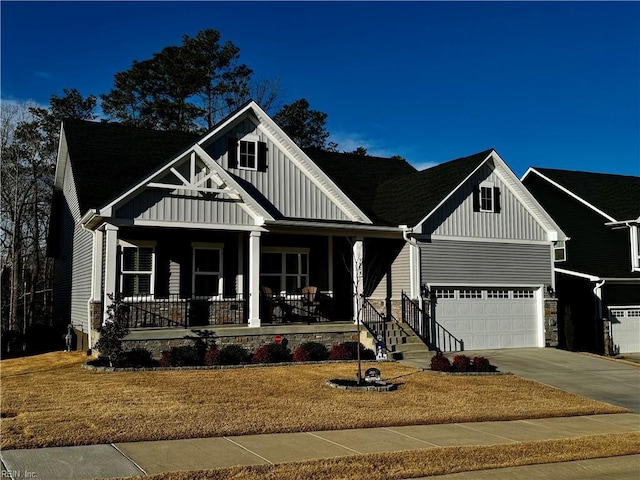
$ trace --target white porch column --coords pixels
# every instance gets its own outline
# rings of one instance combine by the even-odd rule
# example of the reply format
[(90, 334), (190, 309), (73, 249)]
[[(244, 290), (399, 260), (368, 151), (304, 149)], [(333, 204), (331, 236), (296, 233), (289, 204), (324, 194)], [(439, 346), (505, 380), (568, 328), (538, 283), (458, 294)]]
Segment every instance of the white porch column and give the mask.
[(334, 285), (334, 274), (333, 251), (333, 236), (329, 235), (327, 238), (328, 246), (327, 253), (328, 251), (328, 272), (327, 270), (328, 278), (328, 289), (335, 298)]
[(238, 236), (238, 258), (236, 280), (236, 292), (239, 297), (242, 298), (244, 291), (244, 234), (240, 233)]
[(261, 232), (252, 231), (249, 235), (249, 310), (248, 321), (249, 327), (261, 327), (260, 310), (260, 238)]
[(92, 260), (91, 301), (102, 301), (101, 297), (103, 258), (103, 232), (99, 230), (93, 231)]
[(411, 243), (410, 244), (410, 295), (412, 299), (418, 299), (421, 295), (421, 267), (420, 248), (417, 244)]
[(107, 317), (107, 308), (111, 302), (107, 295), (112, 294), (116, 294), (117, 278), (117, 258), (118, 236), (118, 227), (108, 224), (105, 227), (106, 242), (105, 257), (104, 294), (102, 307), (104, 313), (103, 324)]
[(354, 308), (353, 313), (353, 317), (354, 323), (357, 323), (359, 314), (362, 308), (362, 295), (364, 291), (364, 254), (363, 237), (356, 237), (353, 244), (352, 255), (353, 260), (352, 265), (353, 301)]

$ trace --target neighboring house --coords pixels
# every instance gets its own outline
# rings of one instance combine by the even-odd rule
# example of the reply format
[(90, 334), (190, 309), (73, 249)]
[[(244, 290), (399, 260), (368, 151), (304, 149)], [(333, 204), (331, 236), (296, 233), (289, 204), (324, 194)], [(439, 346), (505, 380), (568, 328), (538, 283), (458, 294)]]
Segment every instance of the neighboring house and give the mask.
[(640, 177), (559, 170), (533, 167), (526, 172), (522, 181), (568, 236), (569, 240), (565, 245), (559, 244), (556, 254), (556, 278), (560, 327), (565, 337), (562, 342), (570, 348), (610, 353), (640, 352)]
[(344, 333), (353, 336), (350, 324), (373, 304), (360, 300), (365, 295), (385, 314), (410, 322), (433, 348), (449, 349), (435, 335), (445, 328), (469, 349), (543, 345), (553, 343), (555, 311), (545, 292), (553, 290), (552, 260), (554, 245), (565, 240), (564, 234), (493, 150), (418, 172), (404, 160), (300, 149), (256, 103), (250, 101), (203, 136), (145, 130), (114, 124), (70, 120), (63, 122), (56, 176), (49, 252), (55, 257), (55, 320), (72, 323), (83, 342), (81, 348), (92, 348), (114, 293), (125, 302), (128, 322), (135, 330), (152, 328), (158, 338), (180, 338), (186, 328), (216, 324), (216, 333), (230, 325), (235, 339), (259, 335), (266, 342), (288, 322), (298, 323), (295, 333), (312, 340), (330, 332), (332, 323), (348, 321)]

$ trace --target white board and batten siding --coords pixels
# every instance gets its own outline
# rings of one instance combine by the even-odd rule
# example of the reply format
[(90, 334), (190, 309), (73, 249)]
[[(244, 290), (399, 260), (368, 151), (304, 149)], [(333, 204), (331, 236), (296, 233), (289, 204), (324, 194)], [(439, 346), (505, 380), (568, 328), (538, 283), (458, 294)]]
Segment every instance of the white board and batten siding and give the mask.
[[(325, 220), (350, 221), (351, 219), (316, 183), (307, 172), (303, 171), (291, 158), (289, 153), (282, 150), (279, 144), (273, 142), (270, 136), (266, 134), (248, 118), (246, 118), (231, 129), (226, 136), (213, 142), (204, 148), (208, 154), (230, 172), (253, 185), (279, 212), (283, 217)], [(228, 136), (235, 137), (247, 134), (256, 135), (260, 141), (267, 143), (267, 168), (265, 172), (241, 169), (228, 169)]]
[[(534, 217), (522, 204), (519, 199), (506, 185), (490, 166), (485, 164), (440, 207), (422, 226), (421, 233), (434, 236), (477, 238), (486, 238), (508, 240), (547, 241), (547, 233)], [(473, 212), (473, 186), (485, 181), (491, 182), (500, 190), (500, 213), (486, 212)]]
[(63, 238), (71, 235), (73, 239), (73, 253), (61, 262), (71, 262), (70, 270), (71, 276), (71, 300), (70, 319), (55, 319), (64, 321), (68, 320), (76, 329), (86, 332), (88, 328), (87, 324), (88, 312), (88, 302), (91, 296), (92, 260), (93, 237), (91, 232), (83, 228), (80, 222), (81, 214), (71, 166), (71, 162), (67, 161), (64, 177), (63, 189), (65, 201), (73, 220), (64, 228), (72, 228), (72, 232), (63, 232)]

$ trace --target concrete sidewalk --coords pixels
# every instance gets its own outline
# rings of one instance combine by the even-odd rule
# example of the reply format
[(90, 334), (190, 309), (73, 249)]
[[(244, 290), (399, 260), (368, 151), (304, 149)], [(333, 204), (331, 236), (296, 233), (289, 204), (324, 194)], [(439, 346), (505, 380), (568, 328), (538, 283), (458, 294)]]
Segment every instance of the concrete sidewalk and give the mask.
[[(449, 446), (504, 444), (531, 441), (566, 438), (584, 435), (640, 431), (640, 415), (630, 413), (497, 422), (481, 422), (310, 432), (142, 442), (87, 446), (2, 451), (3, 478), (37, 478), (41, 480), (77, 480), (123, 476), (141, 476), (171, 471), (211, 469), (239, 465), (273, 464), (352, 455)], [(632, 456), (609, 460), (625, 468), (636, 468), (638, 459)], [(570, 471), (573, 465), (584, 474), (584, 467), (578, 462), (564, 464)], [(589, 477), (557, 476), (554, 469), (554, 480), (564, 480)], [(519, 478), (515, 476), (495, 477), (492, 470), (492, 478)], [(521, 478), (537, 478), (530, 475)]]

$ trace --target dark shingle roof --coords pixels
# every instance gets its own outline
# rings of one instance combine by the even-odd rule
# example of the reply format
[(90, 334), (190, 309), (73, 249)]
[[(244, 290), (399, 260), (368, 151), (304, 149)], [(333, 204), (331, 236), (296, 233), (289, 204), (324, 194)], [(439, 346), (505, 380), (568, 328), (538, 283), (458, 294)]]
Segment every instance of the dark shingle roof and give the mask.
[(89, 209), (102, 207), (133, 186), (197, 140), (199, 136), (194, 134), (177, 132), (156, 131), (103, 122), (102, 123), (78, 120), (64, 120), (64, 127), (81, 213), (85, 213)]
[(595, 207), (612, 217), (617, 221), (632, 220), (640, 217), (640, 177), (553, 169), (532, 167), (538, 172), (570, 191)]
[(376, 198), (376, 191), (380, 185), (394, 178), (402, 177), (417, 173), (416, 169), (403, 159), (399, 158), (386, 158), (325, 151), (318, 149), (309, 148), (303, 150), (339, 187), (356, 205), (374, 220), (379, 220), (374, 205)]
[(384, 183), (377, 189), (374, 209), (379, 219), (390, 225), (396, 225), (405, 224), (409, 226), (414, 226), (419, 222), (484, 161), (493, 150), (491, 149), (473, 155), (450, 161), (416, 173), (391, 180)]

